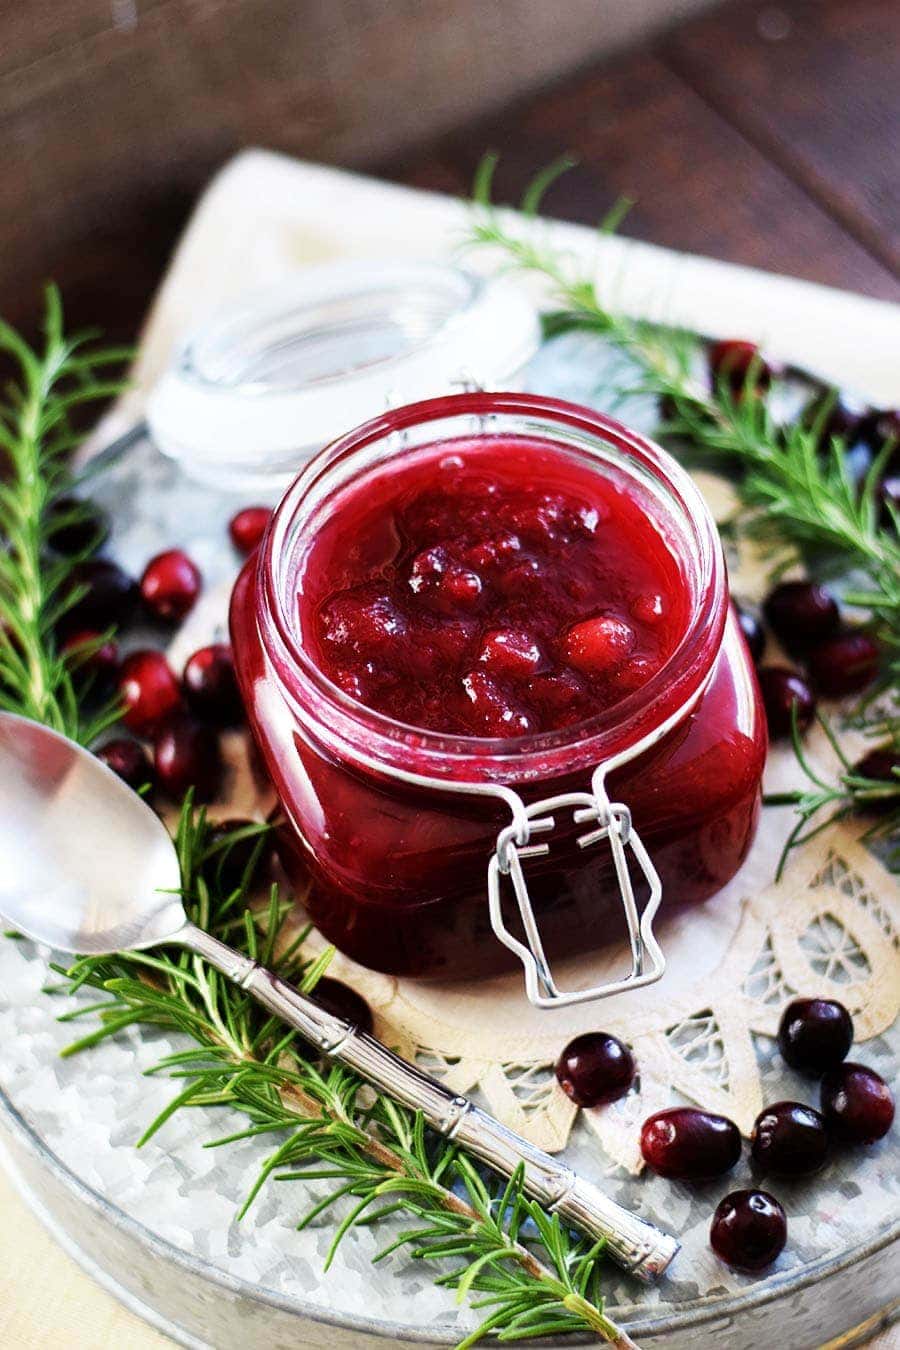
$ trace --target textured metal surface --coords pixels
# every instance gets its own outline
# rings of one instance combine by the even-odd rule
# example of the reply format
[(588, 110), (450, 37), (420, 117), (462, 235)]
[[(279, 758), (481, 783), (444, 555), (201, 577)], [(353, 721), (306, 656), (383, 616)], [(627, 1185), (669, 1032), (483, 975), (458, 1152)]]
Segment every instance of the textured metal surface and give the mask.
[[(385, 1237), (364, 1229), (349, 1234), (328, 1276), (321, 1273), (334, 1229), (329, 1220), (298, 1234), (295, 1221), (322, 1192), (323, 1183), (267, 1185), (241, 1225), (234, 1219), (268, 1146), (252, 1139), (215, 1151), (202, 1144), (231, 1132), (238, 1122), (232, 1113), (201, 1108), (179, 1113), (139, 1152), (133, 1143), (177, 1089), (164, 1079), (141, 1075), (178, 1043), (166, 1034), (134, 1031), (72, 1060), (58, 1057), (74, 1030), (55, 1019), (76, 1004), (66, 996), (45, 994), (47, 956), (27, 942), (0, 942), (0, 1084), (3, 1130), (23, 1181), (61, 1232), (134, 1303), (151, 1309), (187, 1343), (245, 1350), (246, 1346), (373, 1347), (396, 1342), (451, 1345), (473, 1318), (433, 1285), (428, 1271), (396, 1255), (373, 1269), (371, 1259)], [(690, 1188), (651, 1178), (636, 1181), (607, 1166), (588, 1132), (576, 1128), (565, 1159), (619, 1202), (678, 1234), (684, 1246), (667, 1280), (646, 1291), (609, 1268), (609, 1307), (644, 1345), (657, 1343), (669, 1350), (747, 1350), (764, 1345), (806, 1350), (874, 1315), (900, 1291), (897, 1223), (900, 1170), (894, 1141), (839, 1156), (811, 1182), (774, 1186), (789, 1210), (790, 1244), (771, 1273), (759, 1281), (726, 1271), (713, 1257), (706, 1242), (710, 1215), (721, 1195), (750, 1181), (746, 1163), (721, 1182)], [(140, 444), (98, 481), (115, 517), (114, 550), (133, 571), (163, 545), (184, 544), (197, 559), (211, 585), (226, 580), (234, 563), (222, 546), (233, 500), (186, 484), (171, 465)], [(541, 388), (589, 401), (598, 379), (596, 345), (570, 336), (546, 348), (532, 377)], [(786, 1070), (768, 1043), (760, 1042), (765, 1098), (809, 1097), (809, 1085)], [(866, 1044), (864, 1058), (889, 1079), (897, 1073), (897, 1033)]]

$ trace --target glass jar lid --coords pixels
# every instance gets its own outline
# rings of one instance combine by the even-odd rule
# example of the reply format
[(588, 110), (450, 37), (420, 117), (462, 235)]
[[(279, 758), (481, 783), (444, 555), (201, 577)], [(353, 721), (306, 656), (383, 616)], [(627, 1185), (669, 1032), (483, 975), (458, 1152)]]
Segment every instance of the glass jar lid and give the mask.
[(506, 278), (485, 278), (449, 265), (424, 262), (369, 261), (312, 267), (283, 285), (226, 308), (186, 338), (148, 401), (147, 420), (159, 449), (180, 461), (188, 475), (223, 486), (273, 488), (284, 486), (313, 453), (342, 433), (389, 408), (469, 387), (506, 389), (540, 345), (540, 327), (536, 310), (524, 291)]

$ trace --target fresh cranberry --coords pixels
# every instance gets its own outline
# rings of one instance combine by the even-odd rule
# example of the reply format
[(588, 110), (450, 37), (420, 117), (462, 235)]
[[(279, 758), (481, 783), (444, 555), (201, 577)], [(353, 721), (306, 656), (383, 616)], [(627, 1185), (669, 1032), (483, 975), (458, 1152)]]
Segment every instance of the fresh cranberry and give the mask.
[(116, 684), (119, 667), (119, 651), (117, 643), (111, 638), (104, 639), (102, 634), (92, 630), (75, 632), (63, 642), (60, 649), (62, 655), (68, 658), (73, 681), (79, 691), (105, 695), (111, 692)]
[(754, 665), (758, 665), (764, 653), (766, 642), (765, 632), (761, 623), (757, 616), (734, 600), (733, 603), (740, 628), (743, 634)]
[(807, 655), (807, 666), (812, 682), (820, 694), (830, 698), (843, 698), (860, 692), (873, 682), (878, 673), (881, 653), (878, 643), (865, 632), (848, 630), (818, 644)]
[(138, 593), (134, 581), (115, 563), (106, 559), (92, 559), (75, 564), (62, 589), (61, 599), (64, 604), (79, 592), (84, 591), (72, 606), (66, 609), (59, 623), (60, 632), (65, 636), (84, 630), (103, 631), (124, 626), (134, 614)]
[(772, 369), (760, 356), (759, 348), (753, 342), (732, 339), (715, 342), (709, 348), (708, 359), (710, 375), (715, 389), (724, 383), (734, 397), (739, 397), (746, 391), (748, 379), (752, 379), (752, 392), (761, 393), (769, 388), (772, 376)]
[(844, 395), (836, 395), (832, 392), (814, 397), (803, 410), (800, 420), (802, 426), (810, 431), (818, 429), (817, 446), (822, 449), (828, 449), (833, 439), (838, 438), (848, 447), (857, 439), (866, 414), (865, 406), (848, 400)]
[(780, 1101), (764, 1109), (756, 1119), (751, 1140), (751, 1155), (755, 1164), (767, 1173), (787, 1177), (798, 1177), (811, 1174), (821, 1169), (827, 1158), (829, 1143), (823, 1117), (811, 1107), (793, 1101)]
[(126, 726), (138, 733), (150, 732), (181, 705), (181, 690), (177, 679), (162, 652), (143, 649), (130, 653), (122, 662), (119, 680), (119, 691), (124, 705), (123, 720)]
[(228, 528), (232, 542), (237, 550), (245, 557), (250, 555), (258, 546), (272, 516), (271, 508), (262, 506), (243, 508), (231, 518)]
[(805, 998), (792, 1001), (785, 1009), (781, 1017), (778, 1030), (779, 1047), (785, 1062), (798, 1071), (813, 1077), (818, 1077), (844, 1060), (853, 1042), (854, 1030), (852, 1019), (846, 1008), (839, 1001), (817, 998)]
[(839, 626), (840, 616), (837, 602), (827, 588), (817, 583), (806, 581), (786, 581), (775, 587), (764, 602), (764, 612), (767, 622), (786, 649), (795, 655), (834, 635)]
[(145, 787), (153, 788), (154, 774), (152, 765), (146, 751), (138, 742), (125, 738), (116, 738), (107, 742), (95, 752), (96, 756), (124, 781), (128, 786), (137, 791)]
[[(207, 855), (202, 868), (208, 884), (215, 887), (227, 896), (242, 888), (252, 889), (270, 876), (273, 858), (272, 834), (259, 831), (257, 823), (247, 819), (228, 819), (210, 827), (206, 842)], [(242, 829), (249, 832), (233, 837)]]
[(141, 594), (148, 610), (156, 618), (166, 622), (178, 622), (184, 619), (193, 607), (202, 589), (202, 576), (195, 564), (182, 550), (174, 549), (158, 554), (147, 564), (140, 583)]
[(626, 1095), (634, 1080), (636, 1068), (632, 1051), (616, 1037), (604, 1032), (584, 1033), (571, 1041), (562, 1052), (556, 1065), (556, 1076), (565, 1093), (579, 1106), (589, 1108), (612, 1102)]
[(216, 796), (222, 784), (223, 767), (217, 732), (206, 724), (183, 712), (177, 712), (172, 714), (158, 730), (154, 740), (154, 763), (158, 783), (173, 800), (180, 800), (191, 787), (197, 802), (209, 802)]
[(823, 1077), (821, 1085), (821, 1108), (828, 1129), (833, 1136), (844, 1142), (858, 1144), (872, 1144), (887, 1135), (894, 1118), (894, 1100), (890, 1089), (881, 1076), (874, 1071), (860, 1064), (848, 1061), (831, 1070)]
[(109, 530), (107, 518), (99, 506), (92, 502), (75, 497), (67, 496), (54, 500), (48, 509), (47, 524), (52, 546), (57, 553), (67, 556), (85, 555), (97, 550), (107, 537)]
[(871, 749), (853, 766), (852, 773), (856, 776), (895, 787), (895, 793), (864, 801), (857, 801), (857, 809), (877, 815), (891, 810), (897, 801), (896, 793), (900, 793), (900, 751), (889, 744)]
[(760, 669), (758, 674), (770, 739), (774, 740), (789, 737), (792, 729), (792, 711), (796, 708), (796, 723), (799, 731), (804, 731), (811, 723), (815, 714), (815, 699), (805, 680), (796, 672), (784, 667), (768, 666)]
[(243, 707), (235, 675), (232, 648), (227, 644), (217, 643), (200, 649), (189, 658), (184, 669), (183, 682), (187, 703), (196, 714), (220, 726), (233, 725), (242, 719)]
[(625, 660), (633, 648), (635, 637), (633, 629), (623, 620), (610, 615), (602, 615), (581, 622), (569, 630), (564, 643), (564, 654), (570, 665), (588, 675), (604, 675)]
[(373, 1018), (369, 1006), (360, 994), (342, 982), (326, 976), (319, 980), (310, 996), (317, 1003), (326, 1011), (351, 1023), (360, 1031), (371, 1035), (373, 1027)]
[(681, 1180), (701, 1180), (720, 1176), (735, 1166), (741, 1154), (741, 1137), (737, 1126), (726, 1117), (691, 1107), (678, 1107), (655, 1113), (644, 1122), (641, 1133), (641, 1149), (644, 1160), (653, 1171), (667, 1178)]
[(780, 1203), (767, 1192), (747, 1189), (730, 1193), (717, 1206), (710, 1229), (710, 1242), (713, 1249), (722, 1261), (734, 1269), (752, 1273), (763, 1269), (773, 1263), (785, 1246), (787, 1234), (787, 1222), (784, 1210)]

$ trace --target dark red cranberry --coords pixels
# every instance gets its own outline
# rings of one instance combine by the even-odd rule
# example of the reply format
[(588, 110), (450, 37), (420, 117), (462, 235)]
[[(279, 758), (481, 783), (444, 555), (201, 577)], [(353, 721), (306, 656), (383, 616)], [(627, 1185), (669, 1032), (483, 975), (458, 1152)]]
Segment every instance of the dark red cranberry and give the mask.
[(59, 623), (60, 632), (65, 635), (84, 630), (103, 631), (124, 626), (134, 614), (138, 593), (135, 583), (117, 564), (107, 559), (92, 559), (75, 564), (61, 591), (63, 603), (83, 589), (84, 593), (63, 615)]
[(764, 652), (766, 640), (763, 627), (757, 616), (736, 601), (732, 601), (739, 625), (746, 641), (754, 665), (758, 664)]
[(326, 1011), (351, 1023), (364, 1033), (371, 1034), (373, 1027), (373, 1018), (369, 1006), (360, 994), (342, 982), (327, 976), (319, 980), (310, 996), (317, 1003)]
[(62, 643), (60, 650), (68, 659), (74, 685), (80, 691), (104, 695), (110, 693), (116, 685), (119, 667), (119, 650), (116, 641), (91, 630), (74, 633)]
[(862, 691), (877, 677), (881, 653), (878, 643), (865, 632), (848, 630), (818, 644), (807, 655), (807, 668), (812, 682), (820, 694), (830, 698), (843, 698)]
[(801, 732), (809, 726), (815, 714), (815, 699), (805, 680), (796, 672), (784, 667), (773, 666), (760, 668), (758, 674), (770, 739), (774, 740), (789, 737), (792, 729), (792, 710), (796, 707), (796, 724)]
[(787, 1222), (784, 1209), (778, 1201), (768, 1193), (760, 1190), (741, 1190), (731, 1193), (722, 1200), (715, 1211), (710, 1230), (710, 1242), (713, 1249), (722, 1261), (735, 1269), (748, 1272), (756, 1272), (770, 1265), (784, 1249), (787, 1235)]
[(272, 511), (269, 507), (256, 506), (242, 509), (233, 516), (228, 527), (231, 539), (236, 549), (245, 557), (250, 555), (259, 544), (272, 516)]
[(75, 497), (69, 496), (56, 499), (50, 506), (47, 513), (47, 526), (52, 546), (57, 553), (67, 556), (84, 555), (97, 550), (107, 537), (109, 530), (106, 514), (95, 503)]
[(821, 1086), (821, 1108), (828, 1129), (834, 1137), (848, 1143), (861, 1144), (874, 1143), (886, 1135), (894, 1119), (894, 1100), (890, 1089), (881, 1076), (874, 1071), (860, 1064), (848, 1061), (829, 1071), (823, 1078)]
[(138, 742), (125, 738), (116, 738), (106, 743), (94, 753), (102, 761), (130, 787), (136, 791), (147, 786), (152, 788), (154, 781), (154, 774), (152, 765), (146, 751)]
[(123, 720), (128, 728), (138, 733), (150, 732), (181, 705), (181, 691), (178, 681), (163, 652), (143, 649), (129, 654), (122, 663), (119, 680), (119, 691), (124, 705)]
[(232, 649), (228, 644), (217, 643), (198, 650), (189, 658), (184, 669), (183, 682), (188, 704), (196, 714), (220, 726), (234, 725), (243, 718), (243, 708), (235, 674)]
[(734, 1167), (741, 1154), (741, 1137), (737, 1126), (725, 1117), (695, 1108), (679, 1107), (658, 1112), (645, 1120), (641, 1133), (641, 1149), (644, 1160), (659, 1175), (676, 1180), (702, 1180), (722, 1175)]
[[(897, 792), (900, 792), (900, 751), (889, 744), (869, 750), (853, 767), (852, 772), (855, 776), (894, 786)], [(885, 796), (858, 802), (857, 809), (866, 811), (873, 814), (878, 814), (891, 810), (897, 802), (896, 794), (886, 794)]]
[(838, 438), (848, 447), (858, 438), (867, 410), (862, 404), (854, 403), (842, 395), (832, 393), (815, 396), (803, 410), (800, 420), (802, 426), (810, 430), (818, 429), (817, 448), (827, 449), (834, 438)]
[(218, 736), (215, 730), (186, 713), (178, 712), (171, 715), (158, 731), (154, 741), (154, 760), (157, 782), (173, 800), (179, 800), (193, 787), (195, 800), (208, 803), (216, 796), (222, 784), (223, 768)]
[(787, 651), (797, 654), (833, 635), (839, 627), (840, 617), (837, 602), (827, 588), (817, 583), (806, 581), (786, 581), (775, 587), (764, 602), (764, 612), (766, 620)]
[(818, 1077), (844, 1060), (853, 1042), (854, 1030), (852, 1019), (846, 1008), (839, 1001), (816, 998), (805, 998), (792, 1001), (785, 1009), (779, 1022), (778, 1043), (784, 1060), (795, 1070), (813, 1077)]
[[(229, 819), (211, 826), (207, 838), (207, 856), (202, 868), (208, 884), (229, 895), (243, 886), (249, 890), (270, 876), (273, 857), (272, 832), (260, 831), (259, 824), (248, 819)], [(244, 830), (249, 832), (235, 837), (236, 832)]]
[(747, 387), (748, 379), (752, 379), (752, 391), (761, 394), (771, 385), (772, 369), (760, 355), (759, 348), (752, 342), (732, 339), (712, 343), (708, 355), (709, 370), (714, 389), (724, 383), (735, 398), (741, 396)]
[(626, 1095), (634, 1080), (636, 1069), (634, 1058), (630, 1049), (616, 1037), (604, 1032), (594, 1032), (579, 1035), (565, 1047), (556, 1065), (556, 1076), (565, 1093), (581, 1107), (594, 1107), (614, 1101)]
[(202, 589), (202, 576), (195, 564), (182, 550), (174, 549), (159, 554), (147, 564), (140, 583), (141, 593), (146, 607), (154, 617), (166, 622), (178, 622), (185, 618), (193, 607)]
[(811, 1174), (821, 1169), (827, 1159), (829, 1143), (823, 1117), (811, 1107), (793, 1101), (782, 1101), (765, 1108), (756, 1119), (751, 1140), (751, 1155), (755, 1164), (767, 1173), (787, 1177), (798, 1177)]

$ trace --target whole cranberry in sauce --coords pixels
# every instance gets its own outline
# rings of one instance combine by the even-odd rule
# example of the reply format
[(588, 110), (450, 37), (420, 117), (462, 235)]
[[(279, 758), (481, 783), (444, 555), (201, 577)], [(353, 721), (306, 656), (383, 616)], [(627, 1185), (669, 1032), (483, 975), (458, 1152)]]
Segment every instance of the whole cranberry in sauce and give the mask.
[(363, 997), (346, 984), (333, 978), (325, 976), (318, 981), (310, 997), (329, 1013), (342, 1018), (351, 1023), (364, 1033), (371, 1034), (373, 1027), (373, 1019), (371, 1010)]
[(83, 591), (79, 598), (61, 617), (58, 627), (64, 637), (85, 630), (101, 631), (124, 626), (132, 617), (136, 608), (138, 592), (134, 581), (115, 563), (107, 559), (92, 559), (75, 564), (62, 588), (62, 601)]
[(592, 1032), (578, 1036), (565, 1047), (556, 1064), (556, 1076), (565, 1093), (580, 1106), (589, 1108), (612, 1102), (626, 1095), (634, 1080), (636, 1068), (632, 1051), (621, 1041), (607, 1032)]
[(831, 1070), (823, 1077), (821, 1085), (821, 1108), (828, 1129), (834, 1138), (853, 1144), (872, 1144), (885, 1136), (893, 1123), (895, 1108), (891, 1089), (877, 1072), (860, 1064), (848, 1061)]
[(807, 666), (811, 681), (820, 694), (830, 698), (843, 698), (860, 692), (873, 682), (878, 673), (881, 653), (878, 643), (866, 633), (852, 630), (841, 633), (813, 647), (807, 655)]
[(779, 1022), (778, 1043), (784, 1059), (793, 1069), (813, 1077), (818, 1077), (844, 1060), (853, 1042), (854, 1031), (852, 1019), (846, 1008), (838, 1001), (816, 998), (793, 1000), (785, 1009)]
[(148, 563), (140, 582), (141, 595), (148, 610), (156, 618), (166, 622), (179, 622), (190, 612), (200, 594), (202, 587), (202, 577), (200, 571), (186, 553), (178, 549), (172, 549), (159, 554)]
[(793, 1101), (782, 1101), (765, 1108), (756, 1119), (751, 1140), (751, 1155), (754, 1163), (768, 1174), (786, 1177), (799, 1177), (811, 1174), (821, 1169), (827, 1158), (829, 1146), (828, 1135), (822, 1115), (811, 1107)]
[(173, 800), (178, 801), (192, 788), (195, 800), (204, 803), (214, 799), (222, 785), (224, 771), (217, 733), (206, 724), (183, 712), (177, 712), (172, 714), (158, 730), (154, 739), (154, 761), (157, 783)]
[(692, 1107), (679, 1107), (658, 1112), (645, 1120), (641, 1133), (641, 1149), (644, 1160), (654, 1172), (671, 1179), (693, 1181), (721, 1176), (735, 1166), (741, 1154), (741, 1137), (737, 1126), (726, 1117)]
[(164, 654), (157, 650), (141, 649), (126, 656), (122, 663), (119, 678), (119, 690), (124, 706), (123, 721), (129, 729), (138, 733), (150, 732), (181, 705), (181, 687)]
[(230, 521), (228, 528), (232, 542), (237, 550), (245, 557), (250, 555), (259, 544), (271, 518), (272, 512), (270, 508), (261, 506), (246, 507), (235, 514)]
[(815, 699), (809, 686), (800, 674), (785, 667), (769, 666), (759, 669), (758, 674), (770, 739), (775, 740), (791, 737), (793, 711), (796, 707), (796, 723), (800, 732), (804, 731), (812, 722), (816, 708)]
[(717, 1256), (728, 1265), (735, 1269), (752, 1273), (763, 1269), (772, 1264), (784, 1248), (787, 1235), (787, 1220), (782, 1204), (767, 1192), (749, 1189), (732, 1192), (721, 1201), (715, 1211), (710, 1230), (710, 1243)]
[(840, 615), (836, 600), (827, 588), (817, 583), (806, 581), (786, 581), (775, 587), (764, 601), (764, 612), (767, 622), (786, 650), (794, 654), (805, 651), (811, 646), (833, 635), (839, 627)]
[(183, 684), (188, 704), (197, 715), (221, 726), (233, 725), (242, 719), (243, 709), (234, 669), (233, 655), (230, 645), (217, 642), (194, 653), (186, 663), (183, 676)]
[(152, 789), (154, 782), (154, 774), (152, 764), (144, 748), (136, 741), (121, 737), (112, 739), (95, 751), (96, 757), (102, 761), (130, 787), (136, 791), (147, 786)]
[(711, 380), (714, 388), (718, 388), (723, 381), (734, 397), (740, 397), (748, 388), (748, 380), (752, 378), (751, 390), (755, 393), (762, 393), (771, 385), (772, 369), (762, 357), (756, 344), (743, 340), (730, 339), (713, 343), (709, 348), (708, 361)]

